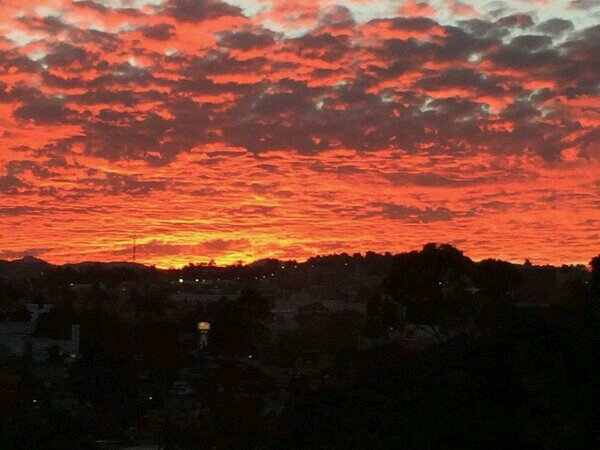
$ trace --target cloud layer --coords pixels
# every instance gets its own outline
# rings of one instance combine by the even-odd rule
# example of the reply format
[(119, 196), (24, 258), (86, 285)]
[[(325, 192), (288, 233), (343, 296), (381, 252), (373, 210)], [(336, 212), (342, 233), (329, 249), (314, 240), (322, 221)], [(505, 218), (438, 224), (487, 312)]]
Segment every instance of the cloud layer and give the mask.
[(133, 234), (138, 236), (140, 260), (165, 266), (215, 259), (221, 264), (264, 257), (303, 258), (320, 252), (409, 250), (429, 241), (453, 242), (474, 258), (493, 257), (540, 262), (586, 262), (600, 249), (600, 99), (600, 29), (596, 2), (568, 1), (532, 5), (522, 2), (374, 1), (241, 1), (200, 0), (90, 1), (51, 0), (42, 2), (0, 2), (0, 136), (0, 259), (30, 252), (55, 261), (127, 259)]

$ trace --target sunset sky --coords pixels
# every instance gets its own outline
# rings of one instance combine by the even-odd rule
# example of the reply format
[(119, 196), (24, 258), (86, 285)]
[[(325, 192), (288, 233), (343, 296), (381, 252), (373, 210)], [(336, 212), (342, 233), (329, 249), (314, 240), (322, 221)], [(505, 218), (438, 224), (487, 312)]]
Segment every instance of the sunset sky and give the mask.
[(131, 260), (132, 236), (137, 235), (137, 261), (167, 267), (215, 260), (219, 265), (268, 257), (303, 259), (317, 254), (413, 250), (428, 242), (448, 242), (475, 259), (491, 257), (521, 262), (526, 258), (537, 264), (587, 263), (600, 249), (600, 0), (477, 1), (361, 0), (0, 0), (0, 260), (32, 255), (54, 262)]

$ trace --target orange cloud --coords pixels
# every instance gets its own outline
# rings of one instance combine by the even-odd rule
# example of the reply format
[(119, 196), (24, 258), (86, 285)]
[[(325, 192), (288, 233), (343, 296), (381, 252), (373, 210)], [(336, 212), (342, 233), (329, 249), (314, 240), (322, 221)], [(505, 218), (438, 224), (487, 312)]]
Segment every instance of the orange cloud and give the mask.
[[(317, 253), (409, 250), (430, 241), (454, 242), (472, 258), (494, 257), (522, 261), (526, 256), (538, 263), (588, 262), (600, 243), (597, 193), (600, 187), (599, 104), (597, 88), (597, 28), (579, 28), (564, 18), (536, 24), (530, 15), (517, 14), (492, 20), (481, 17), (448, 25), (437, 21), (428, 2), (403, 2), (397, 17), (357, 20), (350, 9), (333, 6), (332, 2), (270, 2), (255, 16), (246, 16), (240, 8), (218, 0), (167, 0), (155, 6), (118, 8), (91, 2), (48, 2), (46, 10), (35, 3), (0, 2), (0, 26), (7, 36), (0, 40), (0, 259), (31, 253), (55, 262), (129, 259), (133, 234), (138, 235), (138, 260), (164, 267), (214, 259), (221, 264), (271, 257), (304, 259)], [(469, 16), (474, 12), (458, 1), (450, 4), (457, 14)], [(267, 28), (270, 23), (292, 27), (294, 36)]]

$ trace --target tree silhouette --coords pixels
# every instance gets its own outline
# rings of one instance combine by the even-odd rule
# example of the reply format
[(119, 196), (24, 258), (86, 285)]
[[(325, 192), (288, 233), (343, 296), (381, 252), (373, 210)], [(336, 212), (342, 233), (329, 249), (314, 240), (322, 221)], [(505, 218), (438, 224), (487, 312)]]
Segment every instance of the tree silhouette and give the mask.
[(401, 306), (396, 303), (393, 298), (376, 293), (371, 296), (367, 304), (366, 318), (363, 330), (363, 334), (370, 338), (378, 338), (387, 336), (390, 329), (401, 325), (400, 320), (401, 320), (400, 313)]
[(510, 263), (493, 259), (486, 259), (474, 265), (473, 270), (473, 280), (477, 287), (481, 289), (477, 297), (479, 301), (478, 328), (484, 333), (497, 330), (501, 325), (501, 319), (511, 305), (513, 295), (515, 290), (521, 282), (522, 276), (516, 267)]
[(399, 303), (407, 308), (407, 321), (422, 325), (441, 343), (448, 339), (451, 333), (459, 329), (464, 331), (473, 312), (473, 295), (467, 291), (468, 277), (473, 262), (451, 245), (430, 243), (424, 246), (422, 250), (397, 255), (384, 283), (384, 289)]
[(600, 254), (590, 261), (590, 265), (592, 269), (592, 274), (590, 284), (590, 300), (589, 304), (590, 310), (589, 318), (592, 326), (600, 321)]
[(254, 351), (266, 339), (267, 325), (272, 316), (272, 302), (253, 288), (242, 291), (238, 299), (234, 301), (223, 300), (210, 304), (207, 309), (207, 315), (211, 322), (211, 331), (210, 346), (215, 350), (227, 353), (241, 354)]

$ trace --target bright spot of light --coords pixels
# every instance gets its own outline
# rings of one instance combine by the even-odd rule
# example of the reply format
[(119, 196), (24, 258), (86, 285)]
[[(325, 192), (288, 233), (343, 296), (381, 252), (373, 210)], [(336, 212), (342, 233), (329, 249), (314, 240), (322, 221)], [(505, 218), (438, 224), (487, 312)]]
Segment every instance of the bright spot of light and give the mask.
[(33, 61), (38, 61), (46, 57), (47, 55), (48, 54), (44, 51), (40, 49), (37, 49), (32, 52), (28, 54), (29, 59)]

